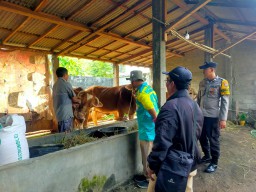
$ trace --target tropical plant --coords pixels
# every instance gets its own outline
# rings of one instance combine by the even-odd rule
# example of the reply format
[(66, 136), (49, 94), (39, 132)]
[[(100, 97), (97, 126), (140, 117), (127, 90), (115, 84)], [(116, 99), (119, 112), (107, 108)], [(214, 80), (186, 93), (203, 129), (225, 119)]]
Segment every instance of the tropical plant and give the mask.
[(242, 112), (238, 114), (238, 117), (239, 121), (246, 121), (247, 117), (247, 114), (243, 112)]
[(113, 64), (100, 61), (94, 61), (86, 59), (81, 59), (70, 57), (61, 57), (60, 55), (59, 60), (60, 66), (63, 67), (67, 68), (69, 72), (69, 75), (78, 76), (89, 76), (98, 77), (113, 78)]

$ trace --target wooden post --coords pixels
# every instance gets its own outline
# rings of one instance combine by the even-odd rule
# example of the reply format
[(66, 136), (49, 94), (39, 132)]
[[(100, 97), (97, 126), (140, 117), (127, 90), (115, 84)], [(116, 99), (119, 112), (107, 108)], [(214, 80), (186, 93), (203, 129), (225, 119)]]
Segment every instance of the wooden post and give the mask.
[(113, 86), (119, 86), (119, 65), (117, 64), (113, 64), (113, 68), (114, 76), (113, 81), (114, 79)]
[[(59, 60), (56, 54), (53, 54), (51, 60), (51, 65), (50, 67), (48, 62), (48, 66), (49, 72), (51, 75), (49, 79), (49, 86), (52, 88), (52, 87), (57, 80), (56, 71), (56, 70), (59, 66)], [(52, 93), (52, 89), (51, 89), (50, 93), (50, 97), (49, 101), (50, 107), (51, 105), (50, 110), (52, 111), (53, 117), (53, 130), (57, 132), (58, 132), (58, 124), (54, 111), (53, 106)]]
[[(206, 46), (213, 47), (214, 43), (214, 25), (212, 21), (210, 19), (209, 21), (209, 28), (208, 26), (205, 30), (205, 38), (204, 43)], [(204, 55), (205, 53), (204, 57), (206, 62), (212, 61), (213, 55), (210, 53), (205, 52)]]
[(162, 73), (162, 71), (166, 71), (166, 52), (165, 31), (165, 24), (164, 26), (166, 15), (166, 5), (165, 7), (166, 1), (164, 0), (153, 0), (152, 3), (153, 25), (153, 87), (156, 92), (158, 96), (159, 101), (159, 105), (161, 106), (165, 103), (166, 99), (166, 90), (164, 82), (165, 77)]
[(52, 57), (52, 62), (51, 60), (52, 64), (52, 69), (53, 75), (53, 79), (52, 86), (57, 80), (56, 71), (59, 66), (59, 60), (56, 54), (53, 54)]

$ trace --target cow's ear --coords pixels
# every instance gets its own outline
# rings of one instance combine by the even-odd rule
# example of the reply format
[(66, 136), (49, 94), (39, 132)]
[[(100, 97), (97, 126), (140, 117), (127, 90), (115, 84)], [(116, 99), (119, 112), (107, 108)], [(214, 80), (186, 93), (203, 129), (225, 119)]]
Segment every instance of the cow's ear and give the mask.
[(78, 98), (82, 98), (87, 97), (87, 92), (86, 91), (83, 91), (79, 92), (77, 96)]
[(92, 100), (92, 105), (95, 107), (103, 107), (103, 105), (99, 100), (97, 97), (94, 97)]

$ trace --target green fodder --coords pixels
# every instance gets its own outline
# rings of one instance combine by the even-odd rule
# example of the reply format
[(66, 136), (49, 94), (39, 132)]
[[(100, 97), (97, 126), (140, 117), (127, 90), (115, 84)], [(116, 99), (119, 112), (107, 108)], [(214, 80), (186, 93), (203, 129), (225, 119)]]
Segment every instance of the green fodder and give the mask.
[(114, 120), (115, 119), (115, 115), (113, 114), (107, 114), (109, 115), (105, 115), (100, 119), (105, 120)]
[(88, 134), (82, 133), (78, 133), (80, 134), (69, 136), (70, 137), (65, 136), (59, 143), (64, 145), (64, 148), (68, 148), (73, 147), (77, 145), (81, 145), (85, 143), (92, 142), (98, 140), (98, 138), (96, 138), (88, 136)]
[(78, 192), (101, 192), (105, 183), (106, 183), (107, 177), (105, 176), (95, 176), (90, 180), (87, 178), (85, 178), (81, 179), (81, 181), (78, 187)]
[(241, 128), (241, 126), (237, 125), (231, 121), (227, 121), (225, 130), (228, 131), (239, 131), (239, 128)]
[(138, 125), (136, 124), (133, 126), (128, 128), (128, 133), (133, 131), (138, 130)]

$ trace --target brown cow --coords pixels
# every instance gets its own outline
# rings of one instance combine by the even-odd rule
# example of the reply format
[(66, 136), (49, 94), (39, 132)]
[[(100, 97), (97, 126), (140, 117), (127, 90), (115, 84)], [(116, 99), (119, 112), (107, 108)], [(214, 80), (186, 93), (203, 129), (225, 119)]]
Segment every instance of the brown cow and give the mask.
[[(88, 116), (91, 109), (94, 108), (94, 113), (91, 114), (95, 120), (97, 112), (109, 113), (118, 112), (118, 117), (115, 118), (118, 120), (123, 120), (125, 115), (128, 113), (129, 119), (133, 119), (136, 109), (136, 103), (135, 98), (131, 90), (127, 89), (126, 86), (108, 87), (96, 86), (92, 86), (87, 89), (79, 93), (77, 97), (81, 99), (81, 103), (77, 110), (75, 110), (74, 115), (80, 124), (80, 128), (82, 126), (81, 123), (83, 123), (84, 127), (87, 127)], [(91, 95), (91, 99), (90, 101), (88, 95)]]

